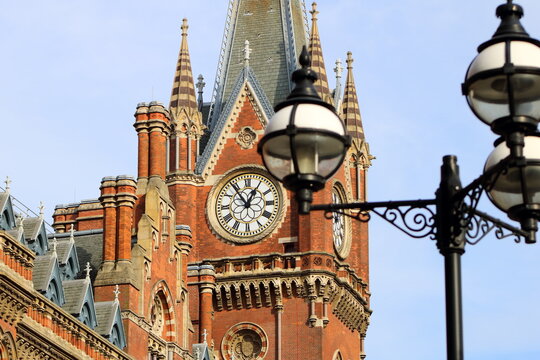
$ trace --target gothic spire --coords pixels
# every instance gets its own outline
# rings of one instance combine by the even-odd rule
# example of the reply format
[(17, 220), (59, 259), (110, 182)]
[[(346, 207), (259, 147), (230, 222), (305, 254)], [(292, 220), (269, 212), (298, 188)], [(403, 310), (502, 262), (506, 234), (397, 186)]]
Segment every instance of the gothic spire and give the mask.
[(333, 104), (333, 99), (330, 93), (322, 50), (318, 27), (317, 20), (317, 14), (320, 14), (317, 10), (317, 3), (313, 2), (311, 11), (312, 17), (312, 24), (309, 45), (309, 51), (312, 61), (311, 67), (318, 75), (318, 79), (315, 83), (315, 88), (323, 100), (328, 103)]
[(170, 107), (170, 111), (174, 119), (177, 119), (182, 111), (185, 110), (188, 115), (192, 115), (193, 113), (198, 111), (198, 106), (196, 98), (190, 58), (187, 39), (187, 32), (188, 28), (187, 19), (184, 19), (181, 27), (182, 33), (182, 39), (176, 70), (169, 107)]
[(354, 80), (352, 63), (353, 63), (352, 53), (348, 51), (347, 58), (347, 74), (344, 97), (342, 107), (342, 116), (344, 120), (348, 134), (351, 135), (354, 147), (359, 151), (363, 141), (365, 140), (363, 127), (359, 107), (356, 89)]
[(286, 99), (292, 88), (290, 78), (297, 65), (297, 60), (303, 45), (307, 44), (307, 41), (304, 0), (267, 0), (263, 1), (243, 0), (231, 0), (227, 17), (224, 36), (216, 78), (216, 84), (212, 98), (212, 112), (209, 122), (212, 129), (234, 89), (237, 79), (245, 69), (245, 42), (249, 40), (249, 67), (272, 107)]

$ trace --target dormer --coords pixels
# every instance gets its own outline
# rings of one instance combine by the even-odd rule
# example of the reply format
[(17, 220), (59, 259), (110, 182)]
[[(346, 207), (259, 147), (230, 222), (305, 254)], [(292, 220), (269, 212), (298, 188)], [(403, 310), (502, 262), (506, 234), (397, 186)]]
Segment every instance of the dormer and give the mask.
[(126, 345), (126, 341), (124, 329), (120, 313), (120, 308), (118, 300), (95, 303), (96, 314), (97, 314), (98, 325), (95, 330), (107, 339), (113, 344), (122, 350)]
[(60, 268), (58, 264), (56, 253), (49, 255), (37, 256), (34, 262), (34, 266), (32, 280), (34, 284), (34, 288), (50, 300), (60, 306), (64, 305), (65, 299)]
[(46, 233), (45, 224), (41, 216), (39, 217), (29, 218), (25, 219), (23, 225), (24, 231), (24, 235), (28, 243), (29, 248), (33, 250), (38, 256), (43, 255), (47, 252), (48, 248), (47, 234)]
[(15, 228), (16, 224), (15, 217), (13, 211), (11, 199), (9, 193), (5, 192), (0, 194), (0, 230), (11, 230)]
[(84, 279), (63, 281), (63, 285), (66, 302), (62, 308), (80, 320), (84, 324), (93, 329), (97, 327), (97, 317), (91, 283), (89, 277)]

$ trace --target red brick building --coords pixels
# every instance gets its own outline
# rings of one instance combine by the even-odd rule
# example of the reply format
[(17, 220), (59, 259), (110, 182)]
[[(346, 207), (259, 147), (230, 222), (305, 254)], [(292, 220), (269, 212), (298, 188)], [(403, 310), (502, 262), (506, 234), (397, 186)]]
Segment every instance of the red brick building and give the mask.
[[(312, 7), (310, 27), (306, 22), (307, 11), (302, 0), (235, 0), (230, 3), (216, 84), (210, 103), (202, 102), (203, 78), (194, 84), (188, 46), (188, 25), (185, 19), (181, 27), (181, 44), (169, 107), (154, 101), (137, 105), (134, 125), (138, 142), (138, 173), (136, 179), (124, 175), (102, 178), (99, 200), (57, 206), (54, 215), (54, 232), (47, 237), (66, 237), (73, 226), (71, 237), (76, 245), (79, 263), (88, 262), (95, 271), (87, 270), (86, 278), (93, 283), (93, 294), (96, 304), (118, 304), (126, 343), (116, 343), (123, 351), (102, 351), (99, 356), (86, 352), (88, 358), (179, 359), (357, 359), (365, 357), (363, 346), (370, 315), (368, 240), (368, 225), (338, 214), (328, 217), (321, 213), (299, 216), (292, 194), (266, 172), (255, 149), (276, 104), (285, 99), (291, 89), (290, 75), (295, 70), (301, 46), (307, 45), (312, 57), (312, 66), (320, 76), (315, 86), (323, 99), (336, 107), (353, 139), (345, 164), (324, 189), (315, 195), (314, 202), (363, 201), (366, 197), (367, 170), (372, 160), (363, 130), (352, 69), (352, 55), (348, 53), (346, 81), (341, 85), (341, 67), (336, 68), (336, 90), (329, 88), (318, 28), (316, 5)], [(2, 324), (2, 330), (17, 340), (19, 329)]]

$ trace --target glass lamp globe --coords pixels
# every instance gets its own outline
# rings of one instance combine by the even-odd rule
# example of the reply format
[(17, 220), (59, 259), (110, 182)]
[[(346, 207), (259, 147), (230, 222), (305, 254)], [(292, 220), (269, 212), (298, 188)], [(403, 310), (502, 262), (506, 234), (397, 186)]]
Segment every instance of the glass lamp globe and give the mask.
[(344, 124), (340, 118), (328, 107), (313, 103), (296, 103), (284, 107), (277, 111), (267, 125), (261, 146), (263, 161), (270, 173), (292, 190), (296, 187), (295, 180), (301, 180), (300, 177), (307, 181), (315, 181), (309, 187), (315, 191), (321, 189), (326, 180), (336, 172), (343, 161), (347, 147)]
[(535, 133), (540, 117), (540, 42), (530, 37), (520, 23), (520, 18), (524, 15), (522, 7), (510, 1), (506, 4), (497, 7), (497, 16), (501, 18), (501, 24), (491, 39), (478, 47), (479, 53), (472, 62), (468, 69), (463, 87), (463, 93), (467, 98), (468, 104), (479, 119), (491, 126), (494, 133), (503, 134), (518, 130), (524, 130)]
[[(495, 181), (488, 193), (490, 199), (498, 208), (507, 213), (510, 218), (520, 222), (524, 230), (531, 230), (537, 227), (537, 222), (540, 217), (540, 137), (536, 136), (526, 136), (524, 141), (525, 145), (523, 149), (524, 162), (520, 164), (512, 164), (509, 169), (499, 174), (495, 175)], [(487, 159), (484, 169), (485, 172), (490, 170), (491, 168), (510, 155), (510, 151), (505, 142), (500, 142)]]

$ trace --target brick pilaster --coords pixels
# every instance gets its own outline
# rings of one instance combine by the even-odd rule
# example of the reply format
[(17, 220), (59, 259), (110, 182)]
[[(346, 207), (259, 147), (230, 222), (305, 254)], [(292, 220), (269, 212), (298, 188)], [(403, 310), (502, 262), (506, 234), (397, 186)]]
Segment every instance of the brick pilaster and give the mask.
[(118, 176), (116, 185), (117, 225), (116, 259), (117, 260), (131, 260), (131, 239), (133, 220), (133, 209), (138, 196), (135, 195), (136, 189), (136, 183), (132, 177), (128, 176)]
[(148, 177), (149, 163), (149, 147), (148, 120), (148, 105), (144, 102), (138, 104), (137, 109), (135, 115), (136, 121), (134, 125), (136, 129), (138, 137), (138, 178), (144, 178)]
[(113, 262), (116, 256), (115, 255), (117, 231), (116, 195), (116, 177), (103, 177), (100, 188), (101, 192), (100, 201), (104, 209), (103, 227), (104, 231), (103, 240), (103, 262)]

